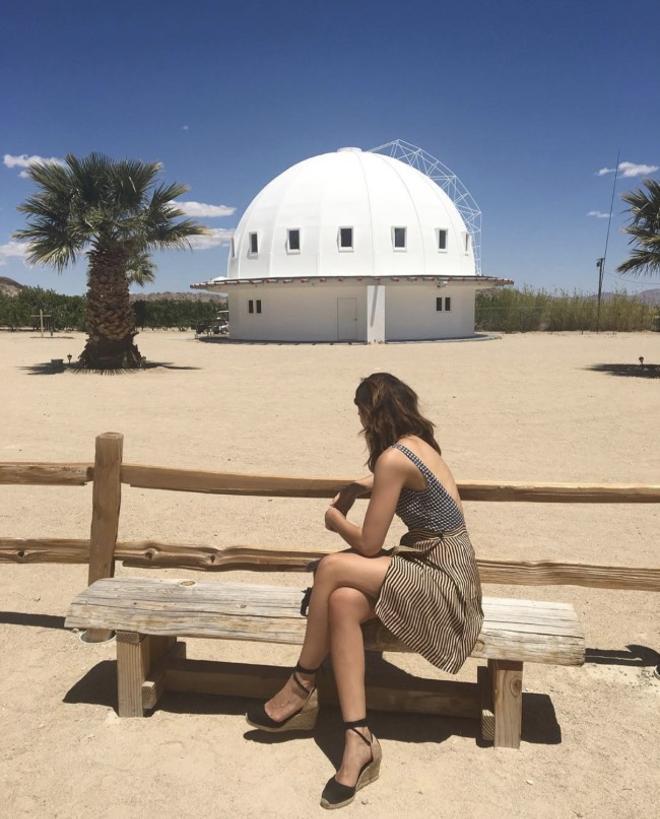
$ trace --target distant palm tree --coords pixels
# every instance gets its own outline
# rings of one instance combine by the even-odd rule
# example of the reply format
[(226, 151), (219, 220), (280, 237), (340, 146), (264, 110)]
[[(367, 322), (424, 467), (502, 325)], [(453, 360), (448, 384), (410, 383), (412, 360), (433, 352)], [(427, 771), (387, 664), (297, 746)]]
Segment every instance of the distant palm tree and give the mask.
[(60, 272), (75, 261), (80, 253), (86, 253), (88, 261), (86, 312), (87, 343), (79, 359), (82, 366), (102, 369), (141, 366), (141, 355), (134, 341), (136, 331), (133, 312), (129, 299), (129, 283), (141, 284), (154, 279), (154, 268), (148, 254), (154, 249), (189, 247), (189, 237), (205, 233), (205, 228), (189, 219), (180, 219), (184, 214), (172, 201), (188, 189), (177, 183), (155, 184), (161, 164), (129, 160), (115, 161), (103, 155), (93, 153), (82, 159), (68, 154), (64, 164), (42, 163), (32, 165), (27, 172), (40, 189), (18, 208), (27, 215), (27, 228), (17, 231), (16, 236), (29, 242), (28, 260), (33, 263), (51, 264)]
[(631, 236), (630, 243), (636, 245), (631, 252), (630, 257), (617, 268), (618, 272), (649, 275), (660, 274), (660, 182), (650, 178), (643, 181), (647, 191), (640, 189), (626, 193), (622, 197), (629, 205), (630, 223), (624, 230)]

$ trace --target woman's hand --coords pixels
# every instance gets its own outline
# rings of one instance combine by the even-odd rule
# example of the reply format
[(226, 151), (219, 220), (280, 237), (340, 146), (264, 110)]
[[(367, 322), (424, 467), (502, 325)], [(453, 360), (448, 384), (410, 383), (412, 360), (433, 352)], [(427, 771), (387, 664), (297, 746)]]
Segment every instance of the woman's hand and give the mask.
[(352, 507), (357, 497), (366, 490), (357, 484), (351, 483), (344, 487), (336, 494), (331, 503), (331, 507), (337, 508), (345, 517)]
[(329, 531), (338, 532), (338, 525), (345, 520), (345, 515), (335, 506), (331, 505), (326, 511), (325, 516), (325, 526)]

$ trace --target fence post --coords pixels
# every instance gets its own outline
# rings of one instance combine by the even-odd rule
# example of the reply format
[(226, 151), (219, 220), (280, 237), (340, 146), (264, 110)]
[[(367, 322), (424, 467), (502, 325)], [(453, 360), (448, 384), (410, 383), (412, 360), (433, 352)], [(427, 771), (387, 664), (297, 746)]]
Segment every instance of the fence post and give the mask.
[[(114, 553), (117, 539), (121, 499), (121, 469), (123, 449), (123, 434), (110, 432), (96, 436), (93, 490), (93, 499), (88, 576), (89, 585), (99, 579), (112, 577), (114, 573)], [(104, 629), (88, 629), (83, 638), (87, 642), (100, 642), (112, 638), (112, 631)]]

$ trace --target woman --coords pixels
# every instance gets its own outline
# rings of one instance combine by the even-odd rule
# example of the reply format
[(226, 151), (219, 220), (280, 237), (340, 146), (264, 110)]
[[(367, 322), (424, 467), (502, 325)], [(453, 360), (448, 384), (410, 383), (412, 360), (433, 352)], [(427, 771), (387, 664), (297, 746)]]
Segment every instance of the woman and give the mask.
[[(407, 645), (441, 669), (456, 674), (473, 649), (483, 622), (480, 584), (474, 554), (466, 528), (458, 489), (434, 436), (434, 425), (420, 414), (416, 392), (389, 373), (374, 373), (361, 381), (354, 398), (368, 447), (370, 475), (340, 490), (325, 514), (325, 526), (348, 542), (351, 549), (322, 558), (315, 573), (304, 643), (296, 669), (282, 689), (266, 703), (248, 712), (248, 723), (268, 731), (313, 729), (318, 711), (314, 674), (330, 652), (345, 731), (345, 745), (341, 767), (325, 786), (320, 805), (335, 809), (351, 802), (357, 790), (378, 778), (381, 756), (379, 743), (368, 728), (364, 685), (365, 661), (361, 624), (375, 617)], [(384, 552), (383, 544), (395, 513), (409, 527), (399, 546)], [(361, 527), (348, 521), (346, 515), (357, 497), (370, 492), (371, 498)]]

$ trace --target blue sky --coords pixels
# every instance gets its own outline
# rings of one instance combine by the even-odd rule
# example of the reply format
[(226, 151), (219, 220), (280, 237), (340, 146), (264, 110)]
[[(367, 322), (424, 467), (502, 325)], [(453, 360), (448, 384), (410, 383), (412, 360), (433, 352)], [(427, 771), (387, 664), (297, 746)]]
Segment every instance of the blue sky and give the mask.
[[(24, 223), (15, 208), (31, 189), (31, 182), (20, 176), (22, 156), (58, 157), (95, 151), (164, 162), (164, 178), (189, 184), (186, 200), (237, 209), (233, 214), (200, 219), (216, 231), (214, 247), (157, 254), (158, 278), (150, 290), (188, 290), (189, 284), (224, 273), (227, 250), (219, 242), (266, 181), (303, 158), (349, 144), (367, 148), (401, 137), (436, 155), (461, 177), (483, 210), (483, 273), (514, 278), (518, 285), (591, 291), (596, 281), (595, 259), (601, 255), (608, 221), (589, 212), (608, 212), (613, 175), (596, 171), (614, 166), (618, 148), (623, 162), (660, 167), (660, 4), (655, 0), (634, 0), (624, 5), (609, 0), (442, 3), (435, 2), (216, 2), (175, 3), (170, 0), (34, 2), (6, 4), (0, 29), (0, 66), (3, 78), (0, 153), (0, 275), (69, 293), (85, 291), (84, 263), (60, 275), (48, 268), (26, 267), (10, 234)], [(606, 289), (627, 287), (613, 269), (626, 256), (625, 215), (619, 193), (640, 185), (643, 174), (619, 178), (605, 282)], [(658, 284), (648, 279), (627, 284), (629, 292)]]

